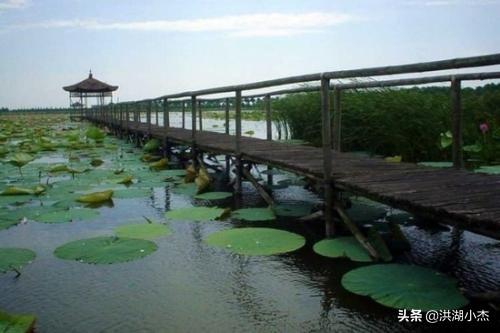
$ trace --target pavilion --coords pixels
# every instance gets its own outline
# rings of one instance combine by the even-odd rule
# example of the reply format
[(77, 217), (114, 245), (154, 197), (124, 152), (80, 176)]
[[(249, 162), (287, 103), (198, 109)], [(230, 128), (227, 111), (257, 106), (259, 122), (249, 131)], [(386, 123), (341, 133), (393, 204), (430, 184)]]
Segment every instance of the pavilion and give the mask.
[(94, 78), (92, 73), (90, 70), (88, 78), (75, 84), (63, 87), (64, 90), (69, 92), (69, 97), (70, 107), (76, 111), (76, 109), (80, 109), (80, 116), (83, 116), (83, 109), (88, 107), (88, 98), (96, 98), (98, 107), (104, 106), (107, 96), (109, 99), (109, 103), (113, 103), (113, 91), (117, 90), (119, 86), (114, 86), (98, 80)]

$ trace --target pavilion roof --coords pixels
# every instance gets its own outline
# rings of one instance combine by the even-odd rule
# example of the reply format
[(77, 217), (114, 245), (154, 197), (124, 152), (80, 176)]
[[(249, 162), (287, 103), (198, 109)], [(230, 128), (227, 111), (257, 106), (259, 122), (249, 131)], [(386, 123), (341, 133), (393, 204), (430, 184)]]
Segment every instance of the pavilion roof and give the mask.
[(114, 86), (98, 80), (93, 78), (92, 72), (90, 72), (88, 78), (82, 81), (75, 84), (63, 87), (64, 90), (70, 92), (94, 93), (105, 92), (111, 92), (117, 90), (119, 86)]

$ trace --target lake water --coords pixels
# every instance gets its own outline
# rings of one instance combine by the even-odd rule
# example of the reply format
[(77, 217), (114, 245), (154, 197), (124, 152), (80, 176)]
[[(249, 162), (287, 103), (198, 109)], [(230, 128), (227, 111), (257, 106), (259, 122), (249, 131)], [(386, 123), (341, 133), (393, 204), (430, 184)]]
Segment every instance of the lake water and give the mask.
[[(113, 228), (145, 216), (165, 221), (164, 214), (167, 210), (203, 204), (187, 196), (173, 193), (168, 185), (152, 189), (148, 198), (114, 199), (114, 207), (99, 207), (101, 215), (94, 221), (53, 224), (31, 222), (0, 231), (0, 247), (28, 247), (37, 253), (37, 259), (22, 269), (22, 275), (16, 279), (13, 273), (0, 274), (0, 309), (15, 313), (32, 313), (37, 315), (37, 332), (326, 332), (398, 332), (430, 330), (435, 326), (415, 323), (398, 323), (396, 310), (381, 306), (366, 297), (357, 296), (345, 290), (339, 283), (343, 273), (361, 265), (346, 260), (323, 258), (312, 251), (313, 244), (321, 239), (322, 226), (281, 218), (275, 222), (251, 223), (232, 221), (203, 222), (167, 221), (173, 234), (155, 240), (159, 249), (143, 259), (121, 264), (93, 265), (58, 259), (52, 254), (55, 248), (67, 242), (84, 238), (113, 234)], [(449, 229), (423, 228), (410, 220), (401, 228), (412, 244), (411, 252), (397, 256), (395, 262), (413, 263), (437, 269), (457, 278), (461, 287), (478, 291), (500, 289), (500, 249), (497, 241), (465, 232), (454, 239)], [(237, 255), (206, 245), (203, 238), (216, 231), (241, 226), (264, 226), (293, 231), (307, 238), (307, 244), (300, 250), (284, 255), (249, 257)], [(298, 186), (273, 191), (276, 202), (293, 203), (298, 201), (319, 202), (318, 196)], [(242, 200), (231, 202), (231, 207), (266, 206), (249, 184), (245, 182)], [(254, 137), (262, 137), (266, 123), (245, 121), (243, 131), (254, 130)], [(43, 162), (65, 158), (59, 153), (48, 153)], [(221, 126), (222, 121), (206, 120), (204, 126), (207, 130), (213, 125)], [(465, 309), (482, 309), (484, 304), (472, 304)], [(492, 327), (486, 323), (478, 323), (476, 327)]]

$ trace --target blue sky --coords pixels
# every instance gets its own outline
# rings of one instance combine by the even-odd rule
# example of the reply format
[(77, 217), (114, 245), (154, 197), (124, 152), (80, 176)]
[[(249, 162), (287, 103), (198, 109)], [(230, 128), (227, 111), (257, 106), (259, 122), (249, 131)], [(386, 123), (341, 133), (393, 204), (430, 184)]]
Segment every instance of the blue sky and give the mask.
[(500, 52), (500, 0), (427, 0), (416, 1), (362, 0), (296, 1), (292, 0), (212, 1), (60, 0), (0, 0), (0, 107), (67, 106), (69, 97), (60, 87), (85, 79), (90, 67), (96, 78), (121, 86), (117, 93), (121, 101), (159, 96), (168, 93), (316, 72), (371, 66), (406, 63)]

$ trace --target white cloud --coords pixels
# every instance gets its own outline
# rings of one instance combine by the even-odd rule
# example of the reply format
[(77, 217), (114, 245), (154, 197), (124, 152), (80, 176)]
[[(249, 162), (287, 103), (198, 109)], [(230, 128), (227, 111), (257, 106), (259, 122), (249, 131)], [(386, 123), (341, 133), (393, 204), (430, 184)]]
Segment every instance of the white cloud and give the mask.
[(0, 11), (2, 11), (12, 9), (17, 9), (25, 7), (28, 5), (28, 0), (2, 0), (4, 1), (0, 1)]
[(333, 13), (310, 12), (298, 14), (286, 14), (276, 13), (243, 15), (227, 16), (199, 19), (181, 20), (164, 20), (120, 22), (108, 22), (93, 20), (63, 20), (49, 21), (13, 27), (14, 28), (79, 28), (91, 30), (118, 30), (141, 31), (182, 32), (223, 32), (233, 36), (281, 36), (317, 32), (333, 26), (353, 21), (355, 17), (342, 13)]

